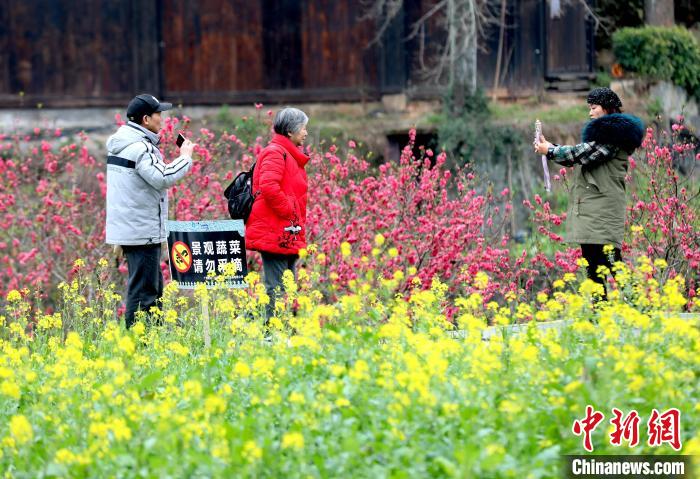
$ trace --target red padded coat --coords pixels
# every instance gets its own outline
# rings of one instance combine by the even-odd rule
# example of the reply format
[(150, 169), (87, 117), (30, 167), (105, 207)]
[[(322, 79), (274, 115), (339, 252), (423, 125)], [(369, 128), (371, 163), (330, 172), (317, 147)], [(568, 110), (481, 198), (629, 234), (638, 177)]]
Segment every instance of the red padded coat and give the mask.
[[(253, 176), (253, 191), (256, 196), (245, 230), (246, 247), (251, 250), (272, 253), (292, 255), (298, 253), (299, 249), (306, 247), (305, 228), (308, 184), (305, 166), (310, 159), (292, 141), (283, 135), (275, 134), (270, 142), (259, 154)], [(295, 234), (283, 230), (290, 226), (301, 226), (301, 231)]]

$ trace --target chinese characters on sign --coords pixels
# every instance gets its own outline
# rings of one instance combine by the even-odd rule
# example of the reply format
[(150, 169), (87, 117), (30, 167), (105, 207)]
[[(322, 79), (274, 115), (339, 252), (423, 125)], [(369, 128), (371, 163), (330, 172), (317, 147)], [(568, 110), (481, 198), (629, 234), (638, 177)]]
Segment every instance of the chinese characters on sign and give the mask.
[[(674, 407), (662, 413), (653, 409), (647, 424), (648, 446), (657, 447), (667, 443), (676, 451), (681, 450), (681, 442), (680, 411)], [(610, 435), (610, 443), (614, 446), (621, 446), (625, 440), (630, 448), (639, 444), (639, 430), (640, 416), (636, 410), (632, 410), (626, 415), (616, 407), (612, 409), (614, 417), (609, 421), (614, 429)], [(583, 445), (587, 452), (593, 452), (591, 435), (594, 430), (605, 418), (603, 413), (596, 410), (588, 404), (584, 418), (575, 420), (572, 426), (572, 432), (578, 436), (583, 435)]]
[(226, 221), (198, 221), (188, 222), (168, 221), (168, 241), (170, 256), (170, 268), (173, 279), (177, 281), (180, 288), (191, 289), (198, 283), (214, 284), (216, 275), (229, 274), (224, 284), (229, 287), (246, 287), (243, 279), (247, 273), (243, 222), (238, 220), (228, 220)]

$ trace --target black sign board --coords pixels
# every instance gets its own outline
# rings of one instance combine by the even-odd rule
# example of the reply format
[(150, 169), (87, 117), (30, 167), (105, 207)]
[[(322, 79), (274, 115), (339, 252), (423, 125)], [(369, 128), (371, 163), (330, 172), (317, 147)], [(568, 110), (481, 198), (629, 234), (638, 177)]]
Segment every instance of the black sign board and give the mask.
[(210, 287), (217, 283), (215, 276), (228, 274), (223, 284), (232, 288), (242, 288), (247, 286), (244, 281), (247, 272), (243, 222), (238, 220), (220, 221), (168, 221), (168, 242), (170, 270), (173, 280), (177, 281), (180, 289), (193, 289), (197, 283), (205, 283)]

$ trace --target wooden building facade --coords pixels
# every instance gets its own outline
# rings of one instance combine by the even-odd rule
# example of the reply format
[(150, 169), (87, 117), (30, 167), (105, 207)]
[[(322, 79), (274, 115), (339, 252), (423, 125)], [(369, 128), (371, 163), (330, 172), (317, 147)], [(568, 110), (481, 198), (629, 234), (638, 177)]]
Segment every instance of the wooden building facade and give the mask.
[[(375, 100), (385, 94), (401, 92), (435, 94), (435, 89), (423, 89), (415, 74), (417, 40), (405, 41), (411, 25), (433, 3), (429, 0), (404, 0), (404, 7), (384, 35), (381, 43), (367, 47), (377, 31), (376, 21), (362, 18), (361, 2), (354, 0), (0, 0), (0, 107), (35, 107), (39, 102), (45, 106), (66, 107), (122, 105), (137, 92), (151, 92), (169, 101), (197, 104), (306, 101), (348, 101)], [(593, 33), (581, 7), (571, 7), (555, 18), (550, 15), (548, 0), (507, 0), (508, 13), (503, 34), (501, 75), (498, 84), (510, 96), (528, 95), (540, 90), (549, 78), (584, 78), (593, 74)], [(494, 26), (483, 39), (478, 61), (480, 82), (486, 89), (493, 87), (500, 27)], [(439, 41), (438, 35), (426, 41)]]

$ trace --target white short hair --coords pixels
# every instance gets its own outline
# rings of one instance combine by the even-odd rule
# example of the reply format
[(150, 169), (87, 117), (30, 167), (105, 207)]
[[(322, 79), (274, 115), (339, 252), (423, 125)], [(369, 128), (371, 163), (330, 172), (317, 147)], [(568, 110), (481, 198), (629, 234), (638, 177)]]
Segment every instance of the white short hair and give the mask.
[(291, 133), (293, 134), (299, 132), (308, 122), (308, 116), (302, 111), (296, 108), (290, 107), (285, 107), (277, 112), (273, 121), (273, 128), (276, 133), (287, 136)]

